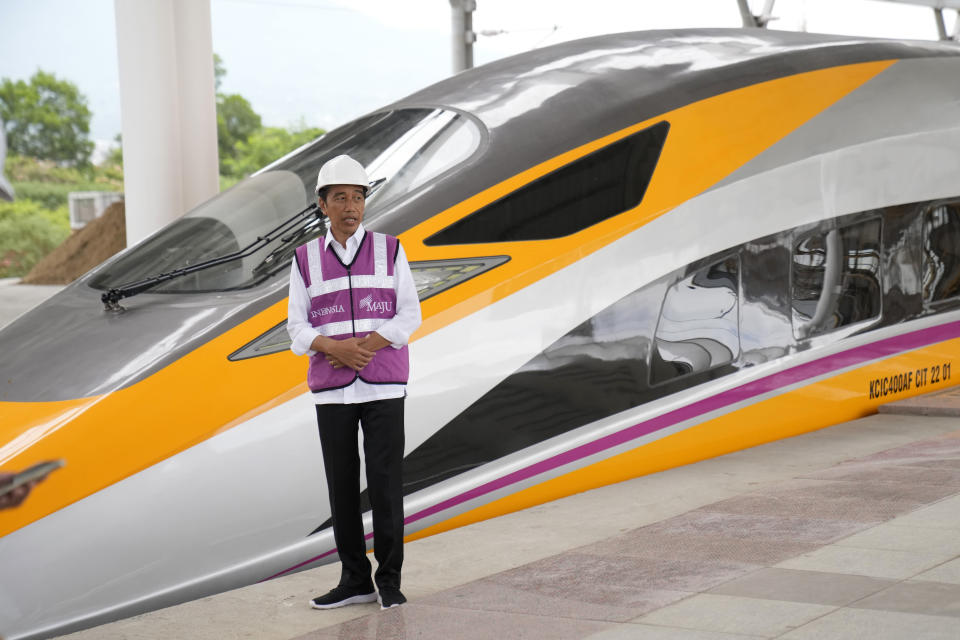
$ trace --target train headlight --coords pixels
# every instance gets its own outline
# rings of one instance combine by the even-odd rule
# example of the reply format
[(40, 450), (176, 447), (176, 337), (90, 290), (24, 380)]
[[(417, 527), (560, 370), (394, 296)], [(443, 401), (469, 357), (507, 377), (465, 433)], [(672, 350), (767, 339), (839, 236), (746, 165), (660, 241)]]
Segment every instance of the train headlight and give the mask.
[(286, 326), (287, 322), (285, 320), (272, 328), (249, 343), (245, 345), (228, 356), (228, 360), (233, 361), (241, 360), (286, 351), (290, 348), (291, 341), (287, 333)]
[(509, 256), (494, 256), (490, 257), (411, 262), (410, 266), (420, 300), (422, 301), (434, 295), (468, 280), (508, 261)]

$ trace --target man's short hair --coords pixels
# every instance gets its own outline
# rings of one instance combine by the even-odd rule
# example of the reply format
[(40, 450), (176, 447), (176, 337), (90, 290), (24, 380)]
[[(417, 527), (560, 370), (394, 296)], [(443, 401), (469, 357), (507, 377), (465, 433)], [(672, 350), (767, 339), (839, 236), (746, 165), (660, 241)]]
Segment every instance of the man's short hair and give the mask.
[[(318, 198), (322, 199), (325, 203), (331, 185), (322, 187), (317, 193)], [(364, 196), (365, 198), (369, 190), (367, 186), (356, 185), (363, 189)]]

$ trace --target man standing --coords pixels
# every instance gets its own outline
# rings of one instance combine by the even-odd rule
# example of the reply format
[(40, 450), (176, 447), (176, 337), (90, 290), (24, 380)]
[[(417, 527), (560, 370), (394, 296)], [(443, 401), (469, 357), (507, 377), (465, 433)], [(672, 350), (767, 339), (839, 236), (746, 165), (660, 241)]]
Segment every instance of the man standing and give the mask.
[[(403, 542), (402, 462), (404, 446), (403, 408), (409, 369), (407, 341), (422, 320), (417, 292), (403, 248), (395, 237), (364, 230), (362, 223), (369, 180), (363, 166), (345, 154), (326, 162), (319, 171), (316, 189), (319, 207), (330, 223), (327, 235), (298, 247), (291, 270), (288, 315), (288, 329), (294, 354), (310, 356), (308, 382), (315, 402), (336, 545), (342, 565), (340, 584), (328, 593), (311, 600), (312, 608), (325, 609), (379, 600), (383, 610), (406, 602), (400, 588)], [(358, 423), (362, 430), (368, 492), (373, 515), (376, 592), (371, 577), (361, 516), (359, 479), (360, 467), (357, 438)]]

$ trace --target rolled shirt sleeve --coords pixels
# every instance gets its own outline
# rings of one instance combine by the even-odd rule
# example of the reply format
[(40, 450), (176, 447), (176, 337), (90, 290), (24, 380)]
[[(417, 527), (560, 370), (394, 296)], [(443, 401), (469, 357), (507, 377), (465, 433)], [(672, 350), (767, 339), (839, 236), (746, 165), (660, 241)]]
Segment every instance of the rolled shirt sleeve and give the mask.
[(422, 320), (419, 299), (411, 270), (402, 245), (399, 245), (394, 271), (395, 275), (394, 282), (397, 301), (396, 314), (377, 329), (377, 333), (390, 342), (393, 348), (399, 349), (408, 343), (410, 336), (420, 325)]
[(290, 347), (292, 352), (297, 355), (313, 355), (317, 352), (310, 348), (313, 341), (320, 334), (309, 322), (308, 314), (310, 306), (310, 299), (297, 264), (296, 258), (291, 265), (289, 292), (287, 330), (292, 342)]

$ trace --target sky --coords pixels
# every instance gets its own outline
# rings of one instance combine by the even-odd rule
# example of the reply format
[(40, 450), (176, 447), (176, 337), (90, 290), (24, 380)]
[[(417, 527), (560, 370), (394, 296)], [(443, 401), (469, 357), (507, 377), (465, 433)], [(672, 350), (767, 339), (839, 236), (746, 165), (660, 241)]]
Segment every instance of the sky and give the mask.
[[(451, 75), (451, 12), (448, 0), (210, 0), (213, 49), (223, 60), (227, 73), (220, 91), (244, 96), (268, 126), (296, 127), (300, 125), (332, 128)], [(114, 0), (0, 0), (0, 77), (26, 81), (38, 68), (74, 83), (86, 97), (92, 113), (91, 136), (102, 152), (121, 130)], [(606, 33), (665, 28), (742, 26), (737, 0), (476, 0), (474, 57), (476, 65), (551, 44)], [(931, 9), (879, 0), (775, 0), (771, 29), (910, 39), (937, 39), (936, 27)], [(764, 0), (750, 0), (754, 13), (760, 13)], [(947, 28), (952, 30), (955, 12), (948, 11)]]

